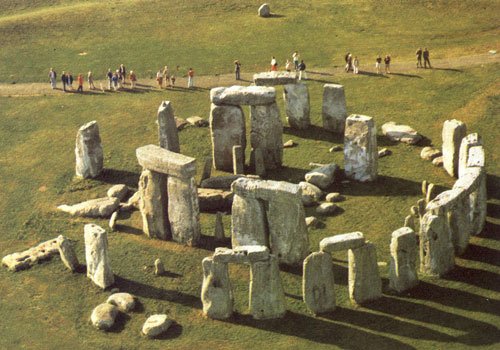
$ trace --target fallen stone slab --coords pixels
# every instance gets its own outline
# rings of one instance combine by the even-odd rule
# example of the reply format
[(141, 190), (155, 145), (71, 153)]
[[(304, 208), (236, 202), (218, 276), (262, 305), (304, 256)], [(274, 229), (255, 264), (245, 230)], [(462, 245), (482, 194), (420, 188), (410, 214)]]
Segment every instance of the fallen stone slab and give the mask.
[(155, 145), (147, 145), (136, 149), (136, 155), (140, 165), (149, 170), (182, 178), (188, 178), (196, 175), (196, 159), (174, 152), (167, 150)]
[(60, 256), (65, 266), (73, 272), (79, 267), (79, 262), (70, 241), (66, 238), (60, 234), (57, 239), (57, 244)]
[(388, 156), (392, 154), (392, 151), (386, 148), (384, 148), (378, 151), (378, 157), (380, 158)]
[(343, 201), (346, 199), (338, 192), (333, 192), (328, 194), (327, 194), (325, 199), (326, 199), (327, 203), (328, 202), (334, 203)]
[(128, 192), (128, 188), (126, 185), (122, 184), (117, 184), (108, 189), (107, 194), (108, 197), (115, 197), (122, 201), (125, 196), (126, 196)]
[(220, 211), (227, 212), (231, 211), (232, 204), (233, 200), (233, 192), (229, 191), (217, 189), (198, 188), (199, 210), (202, 212), (209, 212)]
[(73, 216), (94, 217), (94, 218), (101, 217), (110, 217), (113, 212), (118, 208), (120, 204), (120, 200), (114, 196), (110, 198), (106, 197), (105, 198), (101, 198), (89, 200), (78, 204), (72, 205), (61, 205), (57, 207), (60, 210), (68, 213)]
[(227, 104), (228, 105), (266, 105), (275, 102), (276, 98), (276, 89), (272, 87), (254, 86), (233, 86), (229, 87), (219, 87), (211, 89), (210, 96), (212, 103), (219, 105)]
[(300, 181), (299, 186), (301, 188), (302, 192), (301, 198), (303, 203), (305, 206), (309, 206), (313, 205), (319, 201), (323, 195), (324, 194), (322, 190), (316, 186), (308, 182), (301, 182)]
[(225, 176), (220, 176), (212, 177), (202, 180), (200, 186), (202, 188), (219, 189), (226, 190), (230, 190), (231, 188), (231, 184), (238, 179), (246, 177), (243, 175), (223, 175)]
[(109, 296), (106, 303), (114, 305), (121, 311), (128, 312), (134, 309), (135, 307), (135, 300), (134, 296), (128, 293), (122, 293), (115, 293)]
[(256, 86), (265, 86), (280, 85), (293, 84), (297, 82), (297, 76), (295, 72), (279, 71), (274, 71), (272, 72), (266, 72), (258, 73), (253, 75), (253, 79)]
[(232, 263), (247, 264), (256, 262), (260, 261), (264, 261), (268, 260), (270, 253), (269, 248), (265, 246), (259, 245), (248, 245), (246, 246), (237, 246), (232, 249), (221, 247), (216, 248), (215, 252), (213, 256), (213, 261), (217, 263)]
[(193, 116), (186, 119), (186, 121), (190, 124), (197, 127), (205, 127), (209, 126), (209, 122), (206, 120), (198, 116)]
[(291, 139), (289, 140), (284, 143), (283, 144), (283, 148), (290, 148), (295, 146), (297, 144), (292, 140)]
[(335, 174), (339, 167), (333, 163), (315, 169), (305, 174), (305, 178), (307, 182), (317, 186), (318, 187), (323, 190), (325, 190), (334, 182), (335, 178)]
[(175, 117), (175, 121), (176, 129), (179, 131), (183, 130), (185, 128), (190, 125), (187, 121), (181, 118), (177, 117)]
[(442, 152), (441, 151), (428, 146), (423, 148), (420, 154), (420, 157), (425, 160), (429, 160), (431, 161), (436, 158), (442, 156)]
[(316, 209), (316, 213), (320, 215), (331, 215), (335, 214), (338, 210), (338, 206), (332, 203), (321, 203)]
[(409, 126), (396, 124), (396, 123), (391, 121), (382, 125), (382, 131), (384, 135), (388, 137), (392, 141), (402, 142), (408, 144), (413, 145), (417, 144), (422, 138), (422, 137), (419, 133)]
[(7, 255), (2, 259), (2, 265), (7, 266), (9, 270), (14, 271), (18, 271), (23, 269), (27, 269), (35, 264), (47, 259), (54, 255), (58, 254), (59, 250), (57, 242), (57, 238), (47, 241), (43, 242), (38, 245), (27, 250), (22, 252), (18, 252)]
[(91, 321), (93, 325), (97, 328), (101, 330), (108, 330), (114, 325), (117, 314), (118, 315), (119, 311), (117, 307), (108, 303), (104, 303), (97, 306), (93, 311), (91, 315)]
[(343, 151), (343, 147), (336, 145), (338, 146), (334, 146), (329, 149), (329, 151), (330, 153), (335, 152)]
[(173, 322), (173, 320), (165, 314), (156, 314), (150, 316), (145, 322), (142, 328), (142, 333), (146, 336), (152, 338), (158, 336), (163, 333), (166, 332)]
[(329, 237), (325, 238), (320, 241), (320, 251), (329, 253), (331, 252), (359, 248), (365, 244), (365, 239), (363, 233), (359, 232), (351, 232), (353, 233), (348, 233)]

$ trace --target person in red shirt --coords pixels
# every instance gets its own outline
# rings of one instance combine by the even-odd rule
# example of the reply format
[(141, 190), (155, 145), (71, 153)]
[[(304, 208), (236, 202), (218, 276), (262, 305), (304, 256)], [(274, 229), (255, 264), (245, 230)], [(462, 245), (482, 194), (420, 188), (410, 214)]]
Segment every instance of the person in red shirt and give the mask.
[(192, 68), (189, 68), (188, 75), (188, 88), (190, 88), (194, 87), (194, 72)]
[(78, 87), (77, 91), (83, 92), (83, 78), (81, 73), (79, 73), (78, 78)]

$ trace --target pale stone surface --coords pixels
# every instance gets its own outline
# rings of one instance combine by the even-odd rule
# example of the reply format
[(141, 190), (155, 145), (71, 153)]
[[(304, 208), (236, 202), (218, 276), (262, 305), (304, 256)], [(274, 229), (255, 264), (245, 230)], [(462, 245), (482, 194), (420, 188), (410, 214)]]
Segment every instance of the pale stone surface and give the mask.
[(167, 176), (157, 172), (149, 170), (143, 170), (139, 182), (139, 207), (143, 221), (143, 232), (150, 237), (163, 240), (167, 240), (171, 238), (171, 230), (169, 221), (167, 187)]
[(86, 224), (84, 228), (85, 251), (87, 267), (87, 276), (98, 286), (104, 289), (110, 286), (114, 283), (114, 276), (111, 268), (107, 248), (108, 250), (108, 245), (107, 236), (105, 230), (94, 224)]
[(275, 102), (276, 98), (276, 89), (272, 87), (254, 86), (232, 86), (230, 87), (220, 87), (211, 89), (210, 96), (212, 103), (219, 105), (233, 105), (237, 106), (242, 105), (266, 105)]
[(321, 252), (314, 252), (304, 260), (303, 269), (303, 278), (302, 287), (303, 299), (308, 309), (314, 314), (325, 312), (333, 311), (336, 306), (334, 287), (334, 277), (332, 260), (329, 254)]
[(57, 245), (61, 259), (65, 266), (69, 269), (74, 272), (79, 267), (79, 262), (71, 243), (68, 239), (61, 235), (57, 239)]
[(201, 298), (203, 305), (203, 310), (204, 314), (213, 319), (224, 319), (228, 318), (232, 315), (233, 303), (233, 298), (229, 278), (228, 265), (224, 263), (218, 263), (214, 262), (212, 257), (207, 257), (202, 260), (203, 276), (203, 281), (202, 285)]
[(417, 205), (416, 208), (417, 210), (415, 215), (417, 215), (421, 217), (425, 214), (426, 210), (426, 207), (427, 203), (426, 199), (421, 199), (417, 201)]
[(292, 128), (299, 129), (307, 129), (310, 125), (310, 100), (308, 88), (306, 82), (299, 82), (285, 85), (283, 94), (285, 103), (285, 108), (287, 121)]
[(459, 151), (462, 140), (466, 135), (466, 125), (460, 121), (454, 119), (452, 120), (446, 120), (443, 125), (442, 136), (443, 166), (450, 176), (458, 177), (458, 173)]
[(338, 152), (343, 150), (343, 148), (342, 147), (337, 145), (338, 146), (334, 146), (329, 149), (330, 154), (331, 153), (334, 152)]
[(283, 148), (290, 148), (296, 145), (293, 140), (289, 139), (291, 140), (286, 141), (283, 145)]
[(427, 193), (428, 183), (425, 179), (424, 181), (423, 179), (421, 187), (422, 193), (425, 196)]
[(334, 84), (325, 84), (324, 86), (322, 108), (322, 120), (324, 129), (338, 133), (343, 133), (345, 128), (345, 123), (347, 116), (344, 88), (342, 85)]
[(278, 85), (293, 84), (297, 82), (297, 76), (295, 72), (279, 71), (273, 71), (271, 72), (267, 72), (257, 73), (253, 75), (253, 79), (256, 86), (267, 86)]
[(232, 246), (235, 247), (241, 245), (269, 245), (268, 230), (266, 217), (266, 213), (263, 201), (256, 199), (242, 196), (235, 194), (233, 199), (231, 220), (232, 224)]
[(412, 128), (410, 126), (397, 124), (391, 121), (386, 123), (382, 125), (382, 131), (384, 135), (388, 137), (391, 141), (395, 141), (407, 143), (413, 145), (418, 143), (422, 138), (422, 136)]
[(442, 152), (440, 150), (434, 149), (431, 147), (428, 146), (423, 148), (420, 154), (420, 157), (425, 160), (432, 160), (440, 156), (442, 156)]
[(126, 185), (122, 184), (118, 184), (113, 186), (107, 191), (107, 196), (110, 197), (115, 197), (122, 201), (127, 194), (128, 192), (128, 188)]
[(466, 166), (469, 167), (484, 167), (485, 165), (485, 157), (484, 150), (483, 146), (474, 146), (469, 148), (468, 158), (467, 161)]
[(233, 146), (232, 151), (233, 174), (237, 175), (240, 174), (244, 174), (245, 157), (244, 150), (241, 145), (235, 145), (237, 146)]
[(306, 222), (306, 226), (309, 227), (317, 227), (319, 225), (319, 221), (316, 217), (312, 216), (308, 217), (307, 216), (305, 220)]
[[(219, 106), (212, 103), (211, 107), (209, 120), (210, 126), (210, 131), (212, 146), (212, 155), (214, 168), (230, 172), (233, 172), (233, 162), (232, 151), (234, 146), (241, 146), (243, 150), (246, 148), (246, 134), (245, 119), (242, 108), (238, 106), (223, 105)], [(244, 154), (243, 156), (243, 164), (244, 162)]]
[(281, 202), (293, 201), (301, 198), (301, 189), (299, 185), (283, 181), (263, 180), (244, 177), (233, 182), (231, 187), (233, 192), (241, 196), (269, 201), (283, 201)]
[(451, 270), (455, 264), (455, 258), (454, 251), (447, 225), (444, 218), (436, 216), (429, 212), (422, 217), (421, 221), (420, 244), (420, 271), (425, 274), (437, 276), (441, 276)]
[(250, 141), (252, 149), (261, 149), (263, 156), (266, 170), (269, 170), (281, 167), (283, 155), (283, 142), (282, 138), (283, 128), (279, 107), (275, 102), (267, 105), (252, 105), (250, 108), (250, 124), (251, 128), (250, 135)]
[(213, 261), (216, 263), (230, 263), (247, 264), (256, 262), (261, 261), (267, 261), (269, 258), (270, 252), (268, 247), (260, 245), (248, 245), (246, 246), (237, 246), (232, 249), (221, 247), (216, 248), (213, 257)]
[(427, 204), (429, 202), (436, 197), (437, 193), (436, 192), (437, 190), (434, 184), (432, 183), (430, 183), (427, 188), (426, 200)]
[(209, 158), (205, 158), (205, 160), (201, 177), (200, 178), (200, 186), (203, 181), (203, 180), (207, 179), (211, 177), (211, 173), (212, 169), (213, 159), (212, 157), (207, 157)]
[(99, 329), (103, 330), (107, 330), (111, 328), (114, 324), (117, 315), (118, 315), (119, 311), (117, 307), (108, 303), (104, 303), (97, 306), (93, 311), (91, 315), (91, 321), (94, 326)]
[(103, 168), (103, 154), (97, 121), (92, 121), (80, 127), (77, 133), (75, 150), (76, 160), (76, 174), (78, 177), (89, 178), (97, 177), (101, 172)]
[(331, 215), (335, 214), (338, 210), (338, 206), (332, 203), (321, 203), (316, 209), (316, 213), (320, 215)]
[(391, 259), (390, 263), (389, 278), (390, 282), (389, 287), (395, 291), (400, 292), (412, 288), (418, 284), (418, 277), (416, 267), (416, 257), (417, 251), (416, 240), (416, 236), (413, 230), (408, 227), (403, 227), (393, 232), (390, 247)]
[(459, 153), (459, 163), (458, 167), (459, 177), (462, 172), (466, 170), (469, 157), (469, 148), (476, 146), (482, 146), (482, 141), (480, 136), (476, 133), (472, 133), (463, 138), (461, 142)]
[(344, 137), (344, 162), (346, 177), (363, 182), (375, 180), (377, 174), (378, 160), (376, 132), (374, 120), (370, 117), (361, 115), (351, 115), (346, 119), (346, 123)]
[(225, 239), (224, 227), (223, 222), (223, 213), (221, 212), (217, 212), (216, 215), (215, 225), (214, 236), (214, 240), (220, 242), (224, 241)]
[(365, 239), (363, 233), (359, 232), (351, 232), (353, 233), (348, 233), (329, 237), (325, 238), (320, 241), (320, 251), (329, 253), (331, 252), (358, 248), (362, 247), (365, 243)]
[(119, 211), (119, 209), (112, 213), (108, 226), (113, 231), (114, 231), (116, 226), (116, 222), (118, 217)]
[(172, 238), (176, 242), (189, 245), (197, 245), (201, 236), (201, 230), (199, 218), (200, 217), (198, 195), (196, 182), (194, 177), (188, 178), (180, 178), (173, 176), (169, 176), (167, 181), (168, 195), (168, 209)]
[(335, 174), (339, 167), (333, 163), (315, 169), (305, 174), (305, 179), (306, 181), (318, 187), (323, 190), (325, 190), (332, 185), (335, 179)]
[(199, 208), (200, 212), (210, 212), (219, 211), (230, 212), (233, 200), (233, 193), (230, 191), (216, 189), (212, 189), (198, 188), (198, 192)]
[(127, 202), (127, 204), (138, 209), (139, 209), (140, 196), (140, 192), (138, 191), (131, 196)]
[(196, 175), (196, 159), (177, 153), (167, 150), (155, 145), (146, 145), (136, 149), (136, 155), (139, 163), (143, 168), (161, 173), (179, 177), (188, 178)]
[(348, 281), (349, 296), (351, 301), (355, 304), (360, 304), (367, 301), (376, 299), (382, 297), (382, 285), (378, 269), (376, 249), (372, 243), (366, 241), (366, 244), (361, 247), (354, 249), (349, 249), (348, 254), (348, 262), (349, 266)]
[(59, 253), (57, 238), (47, 241), (43, 242), (38, 245), (27, 250), (22, 252), (18, 252), (7, 255), (3, 257), (2, 261), (2, 265), (7, 266), (9, 270), (13, 271), (17, 271), (28, 268), (33, 265), (50, 257)]
[(301, 188), (302, 192), (301, 198), (303, 203), (305, 206), (309, 206), (313, 205), (319, 201), (323, 195), (323, 191), (316, 186), (310, 183), (306, 182), (301, 182), (300, 181), (299, 186)]
[(128, 293), (122, 293), (115, 293), (109, 296), (106, 303), (114, 305), (121, 311), (128, 312), (134, 309), (135, 307), (135, 301), (134, 296)]
[(437, 157), (432, 160), (432, 164), (437, 167), (439, 167), (443, 166), (444, 163), (443, 158), (444, 157), (441, 156)]
[(155, 266), (155, 270), (154, 274), (157, 276), (160, 276), (164, 274), (165, 273), (165, 269), (163, 264), (161, 260), (162, 259), (158, 259), (160, 258), (156, 259), (154, 264)]
[[(419, 211), (417, 206), (412, 206), (410, 209), (410, 213), (411, 211), (412, 215), (417, 216), (419, 216)], [(423, 200), (424, 202), (425, 204), (425, 199)], [(424, 207), (425, 209), (425, 206)]]
[(190, 125), (187, 121), (181, 118), (178, 117), (174, 117), (177, 130), (180, 131), (184, 129), (185, 128)]
[(120, 202), (118, 198), (111, 198), (105, 197), (86, 201), (78, 204), (72, 205), (61, 205), (57, 207), (58, 209), (68, 213), (73, 216), (96, 217), (109, 217), (119, 206)]
[(378, 157), (381, 158), (388, 156), (392, 154), (392, 151), (386, 148), (384, 148), (379, 151), (378, 152)]
[(261, 5), (258, 10), (258, 15), (261, 17), (270, 17), (270, 8), (269, 4), (265, 3), (266, 4)]
[(159, 108), (157, 113), (158, 119), (158, 127), (159, 143), (160, 147), (173, 152), (180, 153), (180, 147), (178, 135), (178, 131), (174, 115), (174, 112), (170, 101), (163, 101)]
[(238, 179), (245, 177), (244, 175), (221, 175), (223, 176), (218, 176), (209, 178), (202, 181), (200, 185), (201, 188), (205, 188), (220, 189), (228, 190), (232, 188), (231, 187), (232, 183)]
[(172, 324), (173, 320), (165, 314), (156, 314), (150, 316), (145, 322), (142, 328), (142, 332), (144, 335), (152, 338), (158, 336), (167, 331)]
[(327, 203), (328, 202), (334, 203), (343, 201), (346, 199), (338, 192), (333, 192), (328, 194), (327, 194), (325, 199), (326, 199)]
[(471, 231), (471, 235), (478, 235), (483, 229), (485, 224), (487, 209), (487, 205), (486, 200), (487, 196), (486, 187), (486, 172), (484, 167), (469, 167), (462, 171), (459, 179), (454, 184), (453, 188), (462, 188), (466, 190), (468, 195), (468, 199), (470, 207), (469, 212), (470, 221), (472, 226)]
[(270, 255), (269, 260), (264, 262), (258, 262), (251, 264), (250, 275), (250, 280), (249, 307), (250, 312), (255, 319), (265, 319), (280, 318), (285, 314), (286, 310), (285, 296), (280, 275), (277, 256)]
[(197, 127), (205, 127), (209, 126), (209, 122), (202, 118), (198, 116), (193, 116), (186, 119), (186, 121), (190, 124)]

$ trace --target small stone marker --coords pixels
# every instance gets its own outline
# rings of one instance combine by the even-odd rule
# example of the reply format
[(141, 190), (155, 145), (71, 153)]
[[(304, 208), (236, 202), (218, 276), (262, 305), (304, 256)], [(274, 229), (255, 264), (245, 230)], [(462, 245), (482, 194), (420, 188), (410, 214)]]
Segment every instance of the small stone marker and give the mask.
[(353, 233), (348, 233), (329, 237), (325, 238), (320, 241), (320, 251), (329, 253), (331, 252), (358, 248), (362, 247), (365, 243), (365, 239), (363, 233), (359, 232), (351, 232)]
[(442, 156), (438, 157), (437, 157), (432, 160), (432, 164), (437, 167), (439, 167), (443, 166), (444, 163), (443, 158)]
[(118, 218), (119, 210), (116, 210), (111, 216), (109, 223), (109, 226), (112, 231), (116, 230), (115, 229), (117, 218)]
[(155, 266), (155, 270), (154, 274), (157, 276), (160, 276), (164, 274), (165, 273), (165, 269), (163, 264), (161, 260), (162, 259), (158, 259), (160, 258), (156, 259), (154, 264)]
[(354, 304), (360, 304), (366, 301), (373, 300), (382, 297), (382, 283), (379, 275), (376, 250), (375, 246), (372, 243), (368, 242), (361, 247), (354, 249), (349, 249), (348, 254), (348, 258), (349, 270), (348, 277), (349, 297)]
[(87, 276), (98, 286), (104, 289), (110, 286), (114, 283), (114, 276), (111, 268), (107, 248), (108, 250), (108, 245), (107, 236), (105, 230), (94, 224), (87, 224), (84, 229), (85, 249), (87, 268)]
[(418, 284), (418, 277), (416, 269), (416, 237), (414, 231), (408, 227), (403, 227), (393, 232), (390, 246), (391, 260), (389, 275), (390, 282), (389, 287), (399, 293), (405, 290), (412, 288)]
[(319, 221), (316, 217), (312, 216), (308, 217), (307, 216), (305, 220), (306, 222), (306, 226), (309, 227), (317, 227), (319, 225)]
[(258, 15), (261, 17), (270, 17), (270, 8), (269, 4), (265, 3), (266, 4), (261, 5), (258, 10)]
[(158, 336), (163, 333), (166, 332), (173, 322), (174, 321), (165, 314), (156, 314), (150, 316), (145, 322), (142, 328), (142, 333), (146, 336), (152, 338)]
[(344, 149), (340, 146), (336, 145), (336, 146), (331, 147), (329, 150), (330, 153), (334, 152), (338, 152), (343, 150)]
[(331, 215), (335, 214), (338, 210), (338, 206), (332, 203), (321, 203), (316, 209), (316, 213), (320, 215)]
[(214, 236), (214, 240), (217, 242), (223, 242), (225, 239), (224, 227), (223, 222), (223, 213), (221, 212), (217, 212), (216, 215), (215, 225)]
[(300, 182), (298, 186), (302, 189), (301, 196), (302, 201), (305, 206), (309, 206), (313, 205), (319, 201), (323, 195), (323, 191), (316, 186), (311, 183), (307, 182)]
[(84, 178), (95, 178), (100, 174), (103, 168), (103, 154), (97, 121), (92, 121), (80, 127), (77, 133), (75, 150), (76, 160), (76, 176)]
[(294, 141), (290, 139), (291, 140), (286, 141), (283, 145), (283, 148), (290, 148), (294, 146), (295, 145)]
[(442, 154), (443, 153), (439, 150), (434, 149), (431, 147), (428, 146), (423, 148), (420, 154), (420, 157), (425, 160), (429, 160), (431, 161), (437, 157), (441, 156)]
[(244, 174), (244, 151), (241, 145), (235, 145), (232, 150), (233, 168), (233, 174), (237, 175), (240, 174)]
[(135, 307), (135, 301), (134, 296), (128, 293), (114, 293), (108, 297), (107, 302), (109, 304), (115, 305), (120, 311), (128, 312), (134, 309)]
[(383, 150), (378, 151), (378, 157), (380, 158), (388, 156), (392, 154), (392, 151), (386, 148), (381, 149)]
[(333, 266), (331, 257), (329, 254), (321, 252), (314, 252), (304, 260), (303, 269), (303, 282), (302, 287), (303, 299), (308, 309), (314, 314), (332, 311), (336, 308), (336, 303), (334, 289), (334, 281)]
[(173, 152), (180, 153), (180, 147), (178, 135), (178, 131), (175, 118), (173, 109), (170, 101), (163, 101), (158, 110), (158, 127), (159, 143), (160, 147)]
[(93, 311), (91, 315), (91, 321), (94, 326), (99, 329), (103, 330), (107, 330), (111, 328), (114, 324), (117, 315), (118, 315), (119, 311), (117, 307), (108, 303), (104, 303), (97, 306)]
[(325, 199), (326, 199), (327, 203), (328, 202), (334, 203), (343, 201), (346, 199), (338, 192), (333, 192), (328, 194), (327, 194)]
[(421, 186), (422, 192), (422, 194), (425, 196), (427, 194), (428, 182), (425, 180), (424, 179)]
[(78, 268), (79, 262), (70, 241), (66, 238), (60, 234), (57, 239), (57, 245), (61, 259), (65, 266), (73, 272)]

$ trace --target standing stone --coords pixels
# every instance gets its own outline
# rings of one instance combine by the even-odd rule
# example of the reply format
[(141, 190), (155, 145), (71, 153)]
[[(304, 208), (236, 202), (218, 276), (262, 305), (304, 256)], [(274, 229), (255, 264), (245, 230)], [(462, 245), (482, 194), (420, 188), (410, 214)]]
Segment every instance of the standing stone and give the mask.
[(375, 246), (371, 242), (367, 242), (364, 246), (354, 249), (350, 249), (348, 252), (348, 258), (349, 270), (348, 277), (349, 297), (354, 304), (358, 304), (381, 297), (382, 293), (382, 285), (378, 269), (376, 250)]
[(250, 312), (255, 319), (269, 319), (282, 317), (286, 311), (285, 296), (279, 271), (278, 260), (274, 255), (270, 255), (268, 261), (251, 263), (250, 276), (250, 282), (249, 305)]
[(169, 176), (167, 181), (168, 195), (168, 206), (169, 218), (172, 235), (172, 239), (179, 243), (190, 245), (195, 245), (199, 242), (201, 235), (201, 231), (199, 217), (200, 217), (197, 187), (194, 177), (188, 178), (181, 178)]
[(160, 258), (156, 259), (154, 264), (155, 266), (155, 270), (154, 274), (157, 276), (160, 276), (164, 274), (165, 270), (164, 266)]
[(80, 127), (77, 133), (75, 150), (76, 160), (76, 176), (84, 178), (93, 178), (98, 176), (101, 172), (103, 168), (103, 154), (97, 121), (92, 121)]
[(425, 214), (421, 220), (420, 247), (420, 269), (422, 273), (440, 277), (452, 269), (455, 263), (455, 257), (453, 245), (450, 239), (450, 234), (446, 222), (443, 218), (436, 216), (429, 212), (430, 213)]
[(233, 301), (229, 277), (228, 266), (226, 263), (218, 263), (214, 262), (212, 257), (207, 257), (202, 260), (203, 276), (203, 281), (201, 294), (201, 298), (203, 305), (203, 310), (204, 314), (213, 319), (224, 319), (228, 318), (232, 315)]
[(283, 142), (282, 138), (283, 126), (278, 105), (275, 102), (267, 105), (252, 105), (250, 109), (250, 123), (251, 127), (250, 138), (251, 145), (253, 149), (261, 149), (264, 159), (266, 170), (270, 170), (281, 167), (283, 154)]
[(266, 4), (261, 5), (258, 10), (258, 15), (261, 17), (270, 17), (270, 8), (269, 4), (265, 3)]
[(114, 231), (116, 226), (116, 222), (118, 217), (119, 211), (119, 209), (112, 213), (108, 226), (112, 230), (110, 231)]
[(321, 252), (314, 252), (304, 260), (303, 269), (303, 283), (302, 285), (303, 299), (308, 309), (314, 314), (325, 312), (333, 311), (336, 306), (334, 287), (334, 277), (332, 259), (330, 254)]
[(416, 205), (417, 211), (417, 215), (421, 217), (425, 214), (426, 210), (427, 200), (425, 199), (421, 199), (417, 201), (417, 207)]
[(432, 183), (430, 183), (427, 188), (426, 201), (426, 203), (428, 203), (435, 198), (437, 194), (436, 193), (437, 190), (434, 184)]
[(443, 166), (450, 176), (458, 177), (458, 171), (459, 155), (460, 147), (462, 140), (466, 135), (466, 125), (460, 121), (454, 119), (452, 120), (446, 120), (443, 125), (442, 136), (442, 140)]
[(284, 96), (286, 115), (287, 121), (292, 128), (299, 129), (307, 129), (310, 125), (310, 101), (308, 88), (305, 82), (298, 82), (294, 84), (288, 84), (284, 86), (283, 98)]
[(143, 232), (151, 238), (155, 238), (163, 240), (170, 239), (171, 235), (168, 212), (167, 183), (167, 175), (150, 170), (143, 170), (139, 182), (139, 207), (143, 221)]
[(417, 249), (416, 244), (416, 237), (414, 231), (408, 227), (403, 227), (393, 232), (390, 246), (391, 260), (389, 275), (390, 282), (389, 287), (395, 291), (400, 292), (412, 288), (418, 284), (418, 277), (416, 269), (416, 254)]
[(324, 87), (322, 107), (322, 115), (323, 127), (324, 129), (338, 133), (343, 133), (345, 128), (347, 115), (344, 88), (342, 85), (334, 84), (325, 84)]
[(347, 118), (344, 139), (344, 158), (345, 172), (348, 177), (362, 182), (375, 180), (377, 174), (378, 158), (376, 132), (374, 120), (370, 117), (361, 115), (352, 115)]
[(265, 176), (266, 172), (266, 168), (264, 160), (264, 156), (262, 150), (263, 149), (258, 148), (253, 150), (252, 149), (251, 160), (252, 166), (254, 169), (255, 174), (259, 176)]
[(458, 168), (459, 166), (458, 174), (460, 178), (462, 174), (466, 170), (469, 157), (469, 152), (470, 148), (478, 146), (482, 146), (482, 141), (480, 136), (476, 133), (472, 133), (463, 138), (461, 142), (459, 153), (459, 163)]
[(266, 218), (266, 213), (263, 201), (257, 199), (239, 196), (236, 193), (233, 198), (231, 222), (232, 222), (232, 247), (250, 245), (260, 245), (269, 246), (268, 230)]
[(103, 289), (107, 288), (114, 283), (114, 276), (110, 264), (108, 254), (108, 245), (107, 236), (105, 230), (94, 224), (86, 224), (84, 228), (85, 251), (86, 255), (87, 271), (87, 275), (95, 284)]
[(243, 146), (237, 145), (233, 146), (232, 153), (233, 174), (237, 175), (240, 174), (244, 174), (244, 166), (245, 162), (244, 151), (242, 147)]
[(57, 245), (61, 259), (65, 266), (73, 272), (78, 268), (79, 262), (70, 241), (66, 238), (60, 234), (57, 239)]
[(215, 227), (214, 236), (214, 240), (217, 242), (223, 242), (225, 239), (224, 229), (223, 220), (223, 213), (221, 212), (217, 212), (216, 215)]
[(180, 153), (180, 147), (177, 128), (175, 120), (173, 108), (172, 107), (170, 101), (163, 101), (158, 110), (158, 125), (159, 145), (163, 148), (173, 152)]
[(207, 157), (209, 158), (205, 158), (204, 166), (200, 180), (200, 185), (204, 180), (209, 178), (211, 177), (211, 173), (213, 161), (211, 157)]
[(410, 215), (409, 215), (405, 217), (404, 226), (405, 227), (412, 228), (410, 229), (415, 230), (415, 225), (414, 216)]
[(209, 118), (212, 147), (212, 155), (214, 168), (229, 172), (233, 172), (233, 162), (232, 151), (234, 146), (241, 146), (243, 150), (246, 148), (246, 135), (245, 120), (243, 112), (240, 106), (218, 105), (212, 104)]
[(428, 185), (429, 185), (427, 181), (425, 180), (424, 179), (421, 186), (422, 191), (422, 195), (423, 193), (424, 197), (427, 193)]

